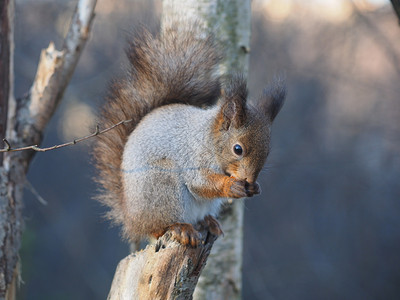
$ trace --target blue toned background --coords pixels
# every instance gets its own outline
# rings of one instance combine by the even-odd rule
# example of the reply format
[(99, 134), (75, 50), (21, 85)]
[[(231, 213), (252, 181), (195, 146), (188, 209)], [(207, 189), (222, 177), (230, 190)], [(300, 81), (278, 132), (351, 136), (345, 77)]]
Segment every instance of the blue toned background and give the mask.
[[(273, 127), (272, 152), (260, 180), (263, 192), (261, 196), (246, 200), (243, 293), (245, 299), (400, 299), (400, 100), (400, 26), (388, 1), (302, 1), (254, 0), (249, 80), (250, 96), (254, 98), (275, 74), (287, 73), (288, 98)], [(25, 195), (25, 228), (21, 253), (22, 283), (18, 299), (106, 299), (117, 263), (128, 254), (128, 245), (122, 242), (117, 228), (111, 228), (103, 218), (105, 209), (92, 199), (96, 192), (89, 142), (68, 148), (36, 154), (28, 175), (29, 182), (48, 203), (44, 205), (27, 189)], [(101, 105), (109, 80), (123, 73), (125, 38), (140, 22), (156, 29), (161, 11), (159, 1), (122, 0), (118, 1), (99, 0), (92, 33), (61, 105), (48, 127), (43, 144), (47, 146), (68, 141), (88, 133), (96, 111)], [(16, 95), (21, 96), (28, 91), (34, 77), (40, 52), (53, 40), (60, 47), (76, 2), (56, 0), (17, 0), (15, 60)]]

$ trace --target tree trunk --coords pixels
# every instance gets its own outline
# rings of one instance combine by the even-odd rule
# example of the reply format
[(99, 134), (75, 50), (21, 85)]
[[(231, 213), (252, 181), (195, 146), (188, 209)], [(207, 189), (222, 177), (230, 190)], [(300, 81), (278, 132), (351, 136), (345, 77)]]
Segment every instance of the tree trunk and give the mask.
[[(0, 299), (12, 299), (15, 295), (15, 271), (17, 263), (17, 255), (20, 244), (21, 229), (20, 224), (21, 210), (20, 203), (14, 201), (13, 197), (10, 193), (8, 182), (9, 169), (4, 155), (0, 152)], [(14, 0), (5, 0), (0, 2), (0, 137), (4, 138), (7, 132), (9, 105), (12, 101), (13, 93), (13, 32), (14, 10)]]
[[(13, 95), (13, 34), (14, 4), (13, 0), (0, 1), (1, 18), (0, 79), (0, 122), (1, 138), (7, 137), (7, 142), (14, 147), (25, 145), (40, 144), (45, 127), (55, 110), (69, 81), (88, 36), (94, 15), (95, 0), (79, 0), (62, 51), (57, 51), (52, 44), (42, 52), (36, 76), (31, 89), (27, 96), (16, 101)], [(34, 152), (29, 150), (20, 152), (5, 153), (0, 163), (0, 299), (14, 299), (18, 273), (17, 263), (21, 237), (22, 212), (22, 194), (28, 167)]]
[[(10, 93), (13, 79), (10, 71), (12, 67), (10, 68), (12, 61), (11, 57), (13, 49), (12, 50), (13, 27), (12, 28), (13, 12), (13, 3), (9, 0), (5, 0), (0, 3), (0, 137), (4, 137), (6, 133), (7, 123), (7, 115), (9, 98), (12, 93)], [(0, 166), (4, 165), (3, 164), (3, 154), (0, 153)]]
[[(250, 21), (251, 13), (250, 0), (163, 0), (163, 21), (178, 16), (196, 19), (203, 23), (203, 30), (214, 32), (218, 41), (223, 47), (225, 56), (220, 69), (222, 75), (232, 74), (236, 72), (241, 72), (247, 75), (250, 46)], [(194, 294), (194, 299), (241, 299), (242, 279), (241, 273), (242, 265), (243, 239), (243, 202), (235, 200), (220, 213), (220, 219), (225, 236), (216, 241), (209, 257), (208, 262), (200, 278)]]

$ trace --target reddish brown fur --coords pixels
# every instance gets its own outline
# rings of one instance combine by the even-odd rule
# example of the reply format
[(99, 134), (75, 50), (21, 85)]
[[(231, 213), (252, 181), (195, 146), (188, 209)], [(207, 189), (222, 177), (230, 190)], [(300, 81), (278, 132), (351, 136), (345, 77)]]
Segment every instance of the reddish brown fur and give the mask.
[(202, 186), (192, 188), (193, 192), (199, 196), (206, 199), (225, 198), (239, 198), (252, 196), (251, 191), (248, 187), (249, 183), (244, 180), (236, 179), (236, 178), (221, 174), (212, 173), (202, 175), (207, 179), (207, 183)]
[(202, 186), (193, 188), (193, 192), (199, 196), (206, 199), (212, 199), (224, 197), (229, 197), (228, 195), (230, 191), (230, 187), (233, 183), (234, 179), (225, 175), (212, 173), (210, 174), (204, 173), (203, 175), (207, 180), (207, 184)]

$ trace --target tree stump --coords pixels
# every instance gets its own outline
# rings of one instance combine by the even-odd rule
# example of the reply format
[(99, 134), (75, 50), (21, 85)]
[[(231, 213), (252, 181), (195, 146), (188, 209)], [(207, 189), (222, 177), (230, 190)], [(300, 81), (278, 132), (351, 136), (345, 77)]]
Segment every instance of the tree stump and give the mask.
[(191, 299), (199, 277), (205, 265), (213, 244), (217, 237), (206, 231), (200, 231), (202, 237), (202, 243), (196, 248), (189, 246), (184, 246), (173, 240), (168, 232), (154, 244), (149, 245), (143, 250), (132, 254), (121, 260), (117, 268), (109, 295), (108, 300), (129, 300), (138, 299), (142, 300), (149, 299), (153, 300), (160, 299), (164, 300), (169, 299)]

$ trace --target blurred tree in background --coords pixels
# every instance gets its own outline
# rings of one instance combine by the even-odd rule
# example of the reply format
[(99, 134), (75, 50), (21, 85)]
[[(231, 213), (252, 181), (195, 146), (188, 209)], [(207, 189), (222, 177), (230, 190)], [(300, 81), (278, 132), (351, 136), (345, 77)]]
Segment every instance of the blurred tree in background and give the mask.
[[(400, 28), (389, 1), (302, 1), (254, 0), (249, 79), (250, 97), (275, 75), (285, 73), (289, 92), (286, 104), (274, 125), (271, 155), (260, 180), (263, 191), (261, 196), (246, 200), (245, 224), (244, 299), (398, 299), (400, 294), (400, 98)], [(43, 206), (33, 194), (26, 193), (24, 214), (26, 223), (21, 254), (23, 282), (18, 299), (104, 299), (108, 293), (117, 263), (128, 253), (128, 246), (120, 241), (119, 232), (102, 219), (105, 209), (91, 199), (96, 190), (91, 178), (94, 174), (89, 155), (90, 143), (36, 155), (28, 175), (31, 183), (48, 204)], [(155, 30), (159, 23), (160, 1), (98, 1), (93, 31), (61, 106), (50, 124), (43, 145), (51, 145), (69, 140), (88, 133), (92, 127), (95, 113), (101, 105), (109, 80), (123, 73), (125, 40), (140, 22)], [(76, 1), (17, 0), (15, 36), (16, 40), (15, 59), (16, 96), (20, 96), (30, 87), (41, 49), (52, 40), (61, 43)]]

